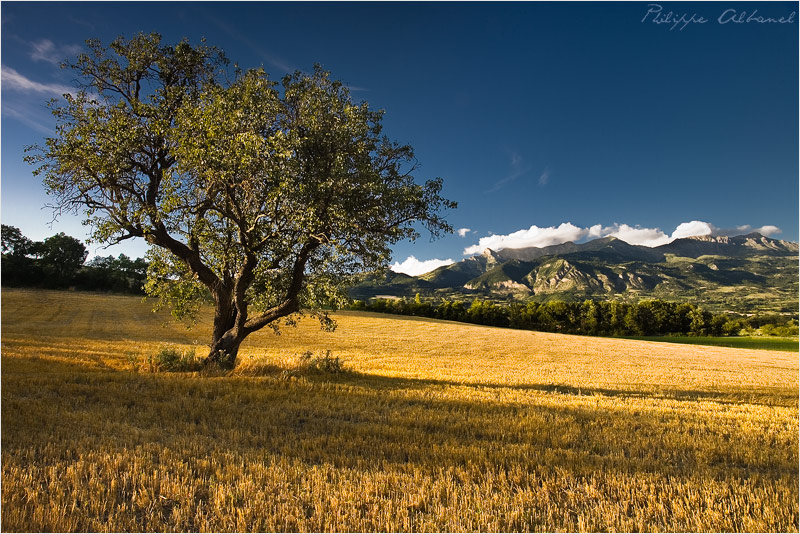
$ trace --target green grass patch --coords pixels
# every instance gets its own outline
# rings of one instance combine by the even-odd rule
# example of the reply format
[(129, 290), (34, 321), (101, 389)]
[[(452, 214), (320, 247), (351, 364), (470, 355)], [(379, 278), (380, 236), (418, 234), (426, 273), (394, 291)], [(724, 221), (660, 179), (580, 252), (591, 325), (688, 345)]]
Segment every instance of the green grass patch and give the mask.
[(798, 338), (786, 337), (729, 337), (693, 336), (639, 336), (635, 337), (624, 337), (628, 339), (673, 343), (729, 347), (747, 349), (776, 350), (779, 351), (798, 352)]

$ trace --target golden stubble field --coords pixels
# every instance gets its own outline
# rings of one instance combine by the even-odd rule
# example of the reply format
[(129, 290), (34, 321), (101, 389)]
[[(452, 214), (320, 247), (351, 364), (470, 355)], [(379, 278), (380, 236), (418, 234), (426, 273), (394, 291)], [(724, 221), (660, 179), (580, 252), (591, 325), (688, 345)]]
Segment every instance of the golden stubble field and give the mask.
[[(557, 335), (361, 313), (339, 313), (336, 333), (325, 333), (310, 319), (276, 337), (269, 329), (252, 336), (243, 347), (239, 368), (231, 375), (133, 372), (131, 357), (155, 353), (166, 343), (203, 354), (210, 328), (208, 316), (192, 330), (153, 313), (140, 298), (59, 292), (2, 290), (2, 530), (13, 531), (798, 531), (798, 354)], [(282, 373), (306, 350), (344, 358), (348, 374)]]

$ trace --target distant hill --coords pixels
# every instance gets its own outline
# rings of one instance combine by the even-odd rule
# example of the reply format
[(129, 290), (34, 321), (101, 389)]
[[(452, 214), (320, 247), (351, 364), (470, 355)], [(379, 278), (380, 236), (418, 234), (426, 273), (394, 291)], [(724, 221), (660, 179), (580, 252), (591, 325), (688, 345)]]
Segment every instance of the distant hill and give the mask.
[(570, 242), (554, 246), (498, 250), (486, 249), (483, 253), (415, 277), (392, 272), (383, 280), (368, 280), (351, 289), (351, 297), (361, 299), (382, 296), (410, 297), (416, 294), (446, 298), (484, 298), (496, 300), (550, 300), (617, 299), (634, 301), (649, 298), (692, 302), (716, 311), (798, 313), (798, 244), (769, 238), (757, 233), (739, 236), (706, 236), (683, 238), (655, 248), (632, 245), (611, 236), (580, 244)]

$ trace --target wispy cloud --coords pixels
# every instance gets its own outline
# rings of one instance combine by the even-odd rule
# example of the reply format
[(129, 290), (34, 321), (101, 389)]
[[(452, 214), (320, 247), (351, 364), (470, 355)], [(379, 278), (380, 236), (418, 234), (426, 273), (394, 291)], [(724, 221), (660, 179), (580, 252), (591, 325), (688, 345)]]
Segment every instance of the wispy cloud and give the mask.
[(548, 184), (549, 182), (550, 177), (550, 173), (549, 169), (545, 169), (540, 176), (538, 180), (539, 187), (540, 186), (544, 186)]
[(737, 227), (734, 229), (714, 229), (714, 235), (725, 235), (730, 236), (746, 234), (756, 232), (768, 237), (783, 232), (779, 227), (772, 225), (767, 225), (755, 228), (749, 225), (742, 225)]
[(4, 89), (28, 92), (34, 92), (58, 96), (62, 96), (67, 93), (74, 94), (75, 89), (68, 86), (59, 84), (43, 83), (32, 80), (19, 73), (14, 69), (3, 65), (0, 69), (0, 75), (2, 78), (2, 85)]
[(735, 230), (719, 229), (710, 223), (694, 220), (688, 222), (680, 223), (670, 235), (657, 228), (646, 228), (616, 223), (609, 226), (598, 224), (588, 227), (579, 227), (569, 222), (549, 227), (539, 227), (535, 225), (506, 235), (491, 235), (480, 238), (478, 244), (463, 249), (465, 255), (480, 253), (487, 248), (495, 250), (534, 247), (542, 247), (586, 239), (594, 239), (604, 237), (615, 237), (630, 244), (651, 247), (655, 247), (669, 243), (676, 239), (695, 236), (714, 235), (739, 235), (751, 232), (757, 232), (767, 236), (782, 232), (779, 227), (768, 225), (753, 229), (749, 225), (739, 226)]
[(68, 20), (74, 24), (80, 25), (85, 27), (94, 32), (96, 31), (96, 25), (91, 22), (87, 20), (75, 17), (76, 16), (68, 16)]
[(455, 262), (451, 259), (442, 260), (438, 259), (425, 260), (423, 261), (417, 260), (414, 256), (410, 256), (402, 262), (396, 262), (389, 267), (393, 272), (404, 273), (413, 276), (417, 276), (431, 271), (439, 267), (451, 264)]
[(508, 174), (503, 178), (495, 182), (492, 187), (487, 190), (486, 193), (494, 193), (520, 177), (530, 172), (531, 168), (525, 165), (523, 158), (517, 152), (511, 151), (509, 155), (510, 159), (509, 164), (510, 169)]
[(2, 108), (2, 114), (7, 115), (15, 119), (36, 131), (48, 135), (52, 135), (54, 132), (54, 128), (34, 118), (34, 114), (20, 111), (6, 102), (4, 102)]
[(59, 64), (66, 59), (79, 53), (82, 49), (82, 47), (75, 45), (56, 46), (53, 42), (48, 39), (42, 39), (31, 44), (30, 56), (33, 61), (43, 61), (55, 65)]
[(459, 228), (456, 232), (460, 237), (464, 238), (470, 231), (471, 233), (471, 229), (467, 228)]
[(269, 52), (257, 43), (246, 37), (239, 31), (233, 27), (223, 22), (217, 17), (201, 11), (202, 15), (209, 21), (214, 24), (230, 36), (249, 47), (271, 66), (278, 69), (281, 73), (290, 73), (298, 69), (293, 68), (280, 58)]

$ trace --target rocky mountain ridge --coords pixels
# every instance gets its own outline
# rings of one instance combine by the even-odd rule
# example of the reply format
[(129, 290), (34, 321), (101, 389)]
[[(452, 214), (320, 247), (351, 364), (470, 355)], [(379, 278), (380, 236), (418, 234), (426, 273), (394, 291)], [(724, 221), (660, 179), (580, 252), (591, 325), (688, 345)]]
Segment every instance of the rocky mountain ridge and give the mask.
[(756, 233), (739, 236), (707, 236), (683, 238), (655, 248), (627, 244), (619, 239), (609, 237), (579, 244), (570, 242), (547, 247), (495, 250), (487, 249), (482, 253), (415, 277), (391, 272), (384, 281), (370, 280), (351, 289), (351, 297), (364, 299), (379, 295), (404, 297), (418, 293), (431, 297), (453, 298), (476, 297), (498, 300), (560, 300), (606, 299), (636, 300), (656, 298), (704, 303), (712, 308), (748, 313), (752, 310), (796, 313), (798, 289), (798, 244), (769, 238)]

